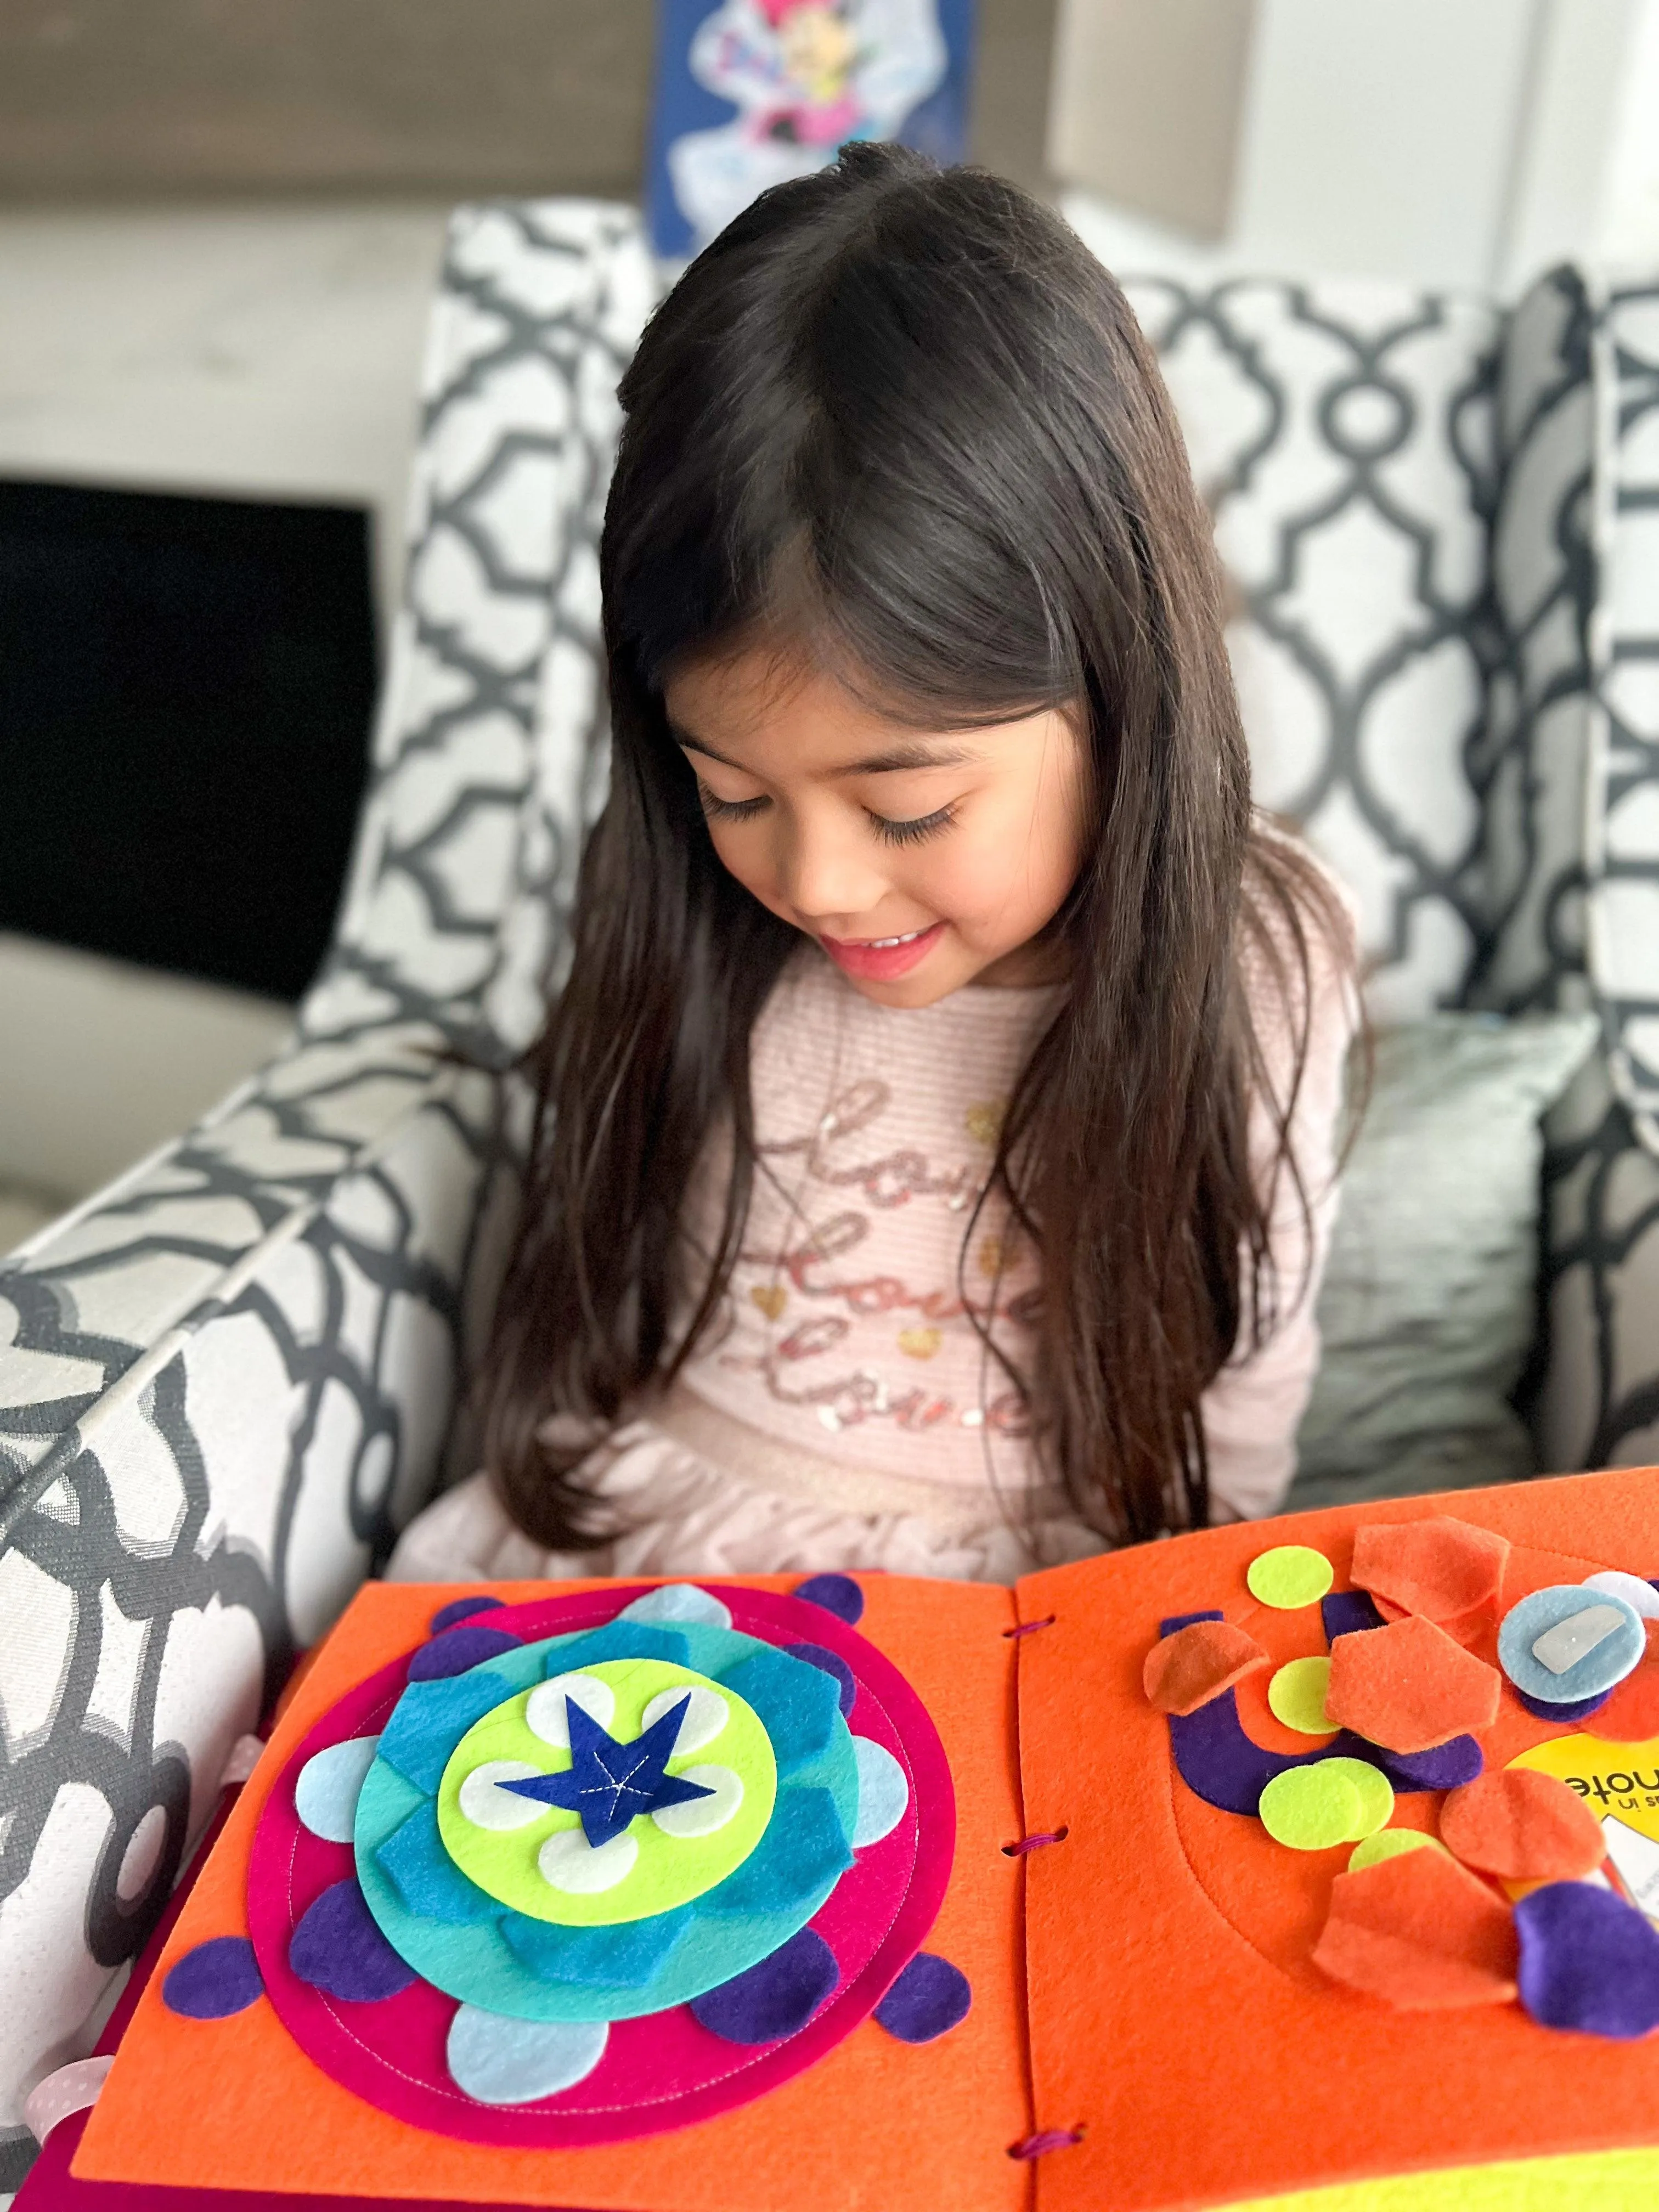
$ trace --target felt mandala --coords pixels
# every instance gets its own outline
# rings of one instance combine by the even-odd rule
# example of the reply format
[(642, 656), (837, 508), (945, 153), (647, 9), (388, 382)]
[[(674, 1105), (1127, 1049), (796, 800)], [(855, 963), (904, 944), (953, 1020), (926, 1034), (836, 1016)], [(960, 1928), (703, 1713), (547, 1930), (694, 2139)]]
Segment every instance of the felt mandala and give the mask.
[(926, 1709), (894, 1666), (850, 1624), (855, 1603), (728, 1589), (668, 1586), (635, 1594), (606, 1590), (435, 1617), (435, 1636), (341, 1698), (301, 1745), (263, 1807), (249, 1867), (248, 1942), (218, 1938), (179, 1961), (162, 1992), (171, 2008), (204, 2021), (229, 2016), (262, 1983), (285, 2027), (317, 2064), (359, 2096), (414, 2125), (489, 2143), (551, 2148), (617, 2141), (684, 2125), (746, 2101), (815, 2062), (892, 1995), (878, 2021), (902, 2041), (926, 2042), (961, 2019), (970, 1993), (957, 1969), (920, 1953), (947, 1886), (955, 1837), (949, 1766)]

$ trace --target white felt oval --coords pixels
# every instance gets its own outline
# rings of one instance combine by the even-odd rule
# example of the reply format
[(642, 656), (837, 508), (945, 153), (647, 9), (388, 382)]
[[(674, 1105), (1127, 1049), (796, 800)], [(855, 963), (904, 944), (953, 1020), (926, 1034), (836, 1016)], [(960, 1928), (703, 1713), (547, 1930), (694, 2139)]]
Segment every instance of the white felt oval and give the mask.
[(705, 1747), (725, 1730), (731, 1710), (726, 1699), (714, 1691), (697, 1686), (668, 1688), (652, 1698), (642, 1711), (641, 1734), (651, 1728), (683, 1699), (690, 1698), (676, 1739), (672, 1757), (681, 1757)]
[(606, 2048), (609, 2027), (603, 2022), (539, 2022), (509, 2017), (463, 2002), (452, 2021), (447, 2044), (447, 2069), (459, 2089), (477, 2101), (495, 2105), (522, 2104), (539, 2100), (580, 2082), (596, 2068)]
[(588, 1844), (580, 1827), (559, 1831), (550, 1836), (538, 1854), (538, 1869), (551, 1887), (568, 1894), (593, 1894), (611, 1889), (624, 1881), (632, 1871), (638, 1856), (638, 1842), (626, 1831), (597, 1849)]
[(597, 1678), (574, 1672), (556, 1676), (538, 1686), (528, 1696), (525, 1711), (526, 1725), (542, 1741), (553, 1748), (569, 1749), (567, 1698), (574, 1699), (600, 1727), (608, 1729), (615, 1711), (615, 1694), (609, 1685)]
[(855, 1849), (880, 1841), (893, 1831), (903, 1816), (908, 1803), (908, 1784), (903, 1768), (888, 1750), (869, 1739), (856, 1735), (852, 1738), (859, 1776), (859, 1807), (852, 1842)]
[(301, 1822), (314, 1835), (333, 1843), (350, 1843), (353, 1838), (356, 1807), (364, 1778), (377, 1755), (379, 1735), (352, 1739), (330, 1747), (313, 1756), (301, 1770), (295, 1786), (295, 1808)]
[(521, 1827), (546, 1816), (548, 1805), (501, 1788), (502, 1783), (530, 1779), (543, 1771), (521, 1760), (497, 1760), (483, 1763), (463, 1779), (458, 1792), (458, 1806), (463, 1816), (474, 1826), (489, 1831), (502, 1832)]
[(681, 1771), (678, 1778), (711, 1791), (711, 1795), (660, 1808), (651, 1814), (653, 1822), (665, 1835), (681, 1839), (705, 1837), (722, 1828), (735, 1814), (743, 1802), (744, 1791), (742, 1778), (732, 1769), (715, 1765), (699, 1765)]
[(731, 1629), (732, 1619), (729, 1608), (709, 1592), (694, 1585), (672, 1583), (653, 1589), (620, 1610), (617, 1619), (660, 1624), (687, 1622)]
[(1611, 1570), (1599, 1571), (1585, 1578), (1583, 1587), (1625, 1600), (1639, 1616), (1647, 1619), (1659, 1619), (1659, 1591), (1651, 1583), (1631, 1573)]

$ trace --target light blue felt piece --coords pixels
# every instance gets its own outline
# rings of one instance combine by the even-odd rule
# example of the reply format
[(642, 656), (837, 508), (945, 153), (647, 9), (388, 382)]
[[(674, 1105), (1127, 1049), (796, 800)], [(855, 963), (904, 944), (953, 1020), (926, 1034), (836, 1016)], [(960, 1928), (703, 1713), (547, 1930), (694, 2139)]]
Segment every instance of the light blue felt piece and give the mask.
[[(841, 1875), (852, 1864), (852, 1853), (833, 1798), (828, 1790), (797, 1787), (781, 1798), (767, 1830), (753, 1852), (732, 1874), (698, 1901), (705, 1912), (714, 1917), (788, 1912), (810, 1897), (823, 1902)], [(817, 1909), (816, 1902), (803, 1917)]]
[(515, 1692), (531, 1686), (543, 1677), (538, 1646), (502, 1655), (460, 1674), (412, 1683), (403, 1692), (380, 1738), (379, 1756), (420, 1789), (434, 1795), (455, 1743), (471, 1725)]
[(600, 2063), (609, 2039), (605, 2023), (531, 2022), (507, 2017), (463, 2002), (452, 2021), (446, 2046), (450, 2076), (465, 2094), (480, 2102), (497, 2106), (530, 2103), (548, 2097), (583, 2080)]
[(754, 1707), (765, 1725), (772, 1744), (779, 1775), (785, 1776), (828, 1749), (840, 1725), (840, 1686), (835, 1677), (812, 1665), (768, 1647), (724, 1674), (723, 1684)]
[(295, 1783), (295, 1809), (301, 1822), (313, 1834), (330, 1842), (345, 1844), (353, 1839), (356, 1805), (362, 1784), (378, 1753), (379, 1736), (353, 1738), (323, 1749), (305, 1764)]
[(374, 1860), (410, 1913), (451, 1925), (473, 1925), (499, 1917), (502, 1910), (498, 1902), (476, 1886), (451, 1859), (441, 1841), (434, 1802), (426, 1798), (376, 1850)]
[[(1613, 1593), (1565, 1584), (1547, 1587), (1522, 1599), (1506, 1613), (1500, 1626), (1498, 1648), (1500, 1666), (1518, 1691), (1550, 1705), (1565, 1705), (1600, 1695), (1622, 1680), (1641, 1660), (1646, 1649), (1644, 1623), (1629, 1602)], [(1620, 1626), (1564, 1674), (1556, 1674), (1534, 1656), (1532, 1646), (1545, 1632), (1574, 1615), (1600, 1605), (1614, 1608), (1623, 1615)]]
[(555, 1925), (514, 1911), (502, 1917), (502, 1933), (510, 1948), (538, 1978), (591, 1988), (642, 1988), (659, 1974), (693, 1922), (694, 1911), (690, 1905), (642, 1919), (603, 1926), (580, 1927)]
[(707, 1590), (689, 1583), (670, 1583), (656, 1588), (621, 1609), (617, 1620), (652, 1623), (693, 1623), (730, 1630), (732, 1624), (729, 1607)]
[(898, 1826), (909, 1803), (908, 1781), (902, 1765), (885, 1747), (867, 1738), (854, 1735), (853, 1741), (859, 1776), (859, 1804), (851, 1840), (855, 1850), (881, 1841)]

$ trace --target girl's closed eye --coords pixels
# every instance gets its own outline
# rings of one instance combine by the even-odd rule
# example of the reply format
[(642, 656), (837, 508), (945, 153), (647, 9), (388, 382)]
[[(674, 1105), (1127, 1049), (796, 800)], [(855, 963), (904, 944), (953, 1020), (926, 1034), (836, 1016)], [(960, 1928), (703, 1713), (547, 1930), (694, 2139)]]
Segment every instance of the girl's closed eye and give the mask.
[(742, 820), (751, 818), (769, 803), (764, 793), (738, 799), (721, 799), (698, 778), (697, 790), (704, 814), (708, 819)]
[(878, 836), (885, 842), (899, 845), (920, 842), (937, 835), (951, 827), (957, 818), (957, 803), (953, 802), (925, 816), (906, 819), (891, 819), (867, 809), (868, 817)]

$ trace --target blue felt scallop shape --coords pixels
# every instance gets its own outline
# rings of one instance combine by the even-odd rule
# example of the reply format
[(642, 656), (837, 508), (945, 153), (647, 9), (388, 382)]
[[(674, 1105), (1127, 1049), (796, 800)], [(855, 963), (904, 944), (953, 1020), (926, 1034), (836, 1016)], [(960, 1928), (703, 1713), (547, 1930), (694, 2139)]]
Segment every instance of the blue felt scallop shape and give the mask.
[(777, 1649), (763, 1649), (722, 1676), (724, 1685), (755, 1708), (767, 1729), (781, 1778), (822, 1754), (830, 1745), (840, 1720), (841, 1685), (836, 1676)]
[(374, 1860), (410, 1913), (447, 1925), (475, 1925), (498, 1916), (503, 1908), (463, 1873), (443, 1845), (434, 1802), (426, 1798), (375, 1850)]
[(527, 1647), (459, 1675), (410, 1684), (400, 1698), (380, 1739), (380, 1759), (428, 1796), (436, 1793), (450, 1754), (465, 1729), (516, 1692), (531, 1687), (543, 1677), (540, 1647)]
[(693, 1923), (692, 1906), (684, 1905), (639, 1920), (589, 1927), (569, 1927), (541, 1922), (516, 1912), (503, 1917), (502, 1934), (511, 1951), (534, 1973), (542, 1978), (594, 1989), (643, 1989), (662, 1971)]
[(432, 1634), (438, 1634), (481, 1613), (502, 1607), (503, 1601), (497, 1597), (483, 1593), (457, 1598), (439, 1607), (431, 1616), (428, 1626)]
[(162, 1983), (162, 2001), (168, 2009), (183, 2017), (205, 2021), (229, 2017), (249, 2008), (264, 1991), (264, 1983), (251, 1940), (244, 1936), (228, 1936), (209, 1939), (195, 1947), (173, 1964)]
[[(1624, 1679), (1639, 1663), (1646, 1650), (1644, 1622), (1626, 1601), (1613, 1593), (1576, 1585), (1551, 1585), (1521, 1600), (1504, 1616), (1498, 1632), (1498, 1654), (1502, 1668), (1517, 1690), (1556, 1709), (1598, 1696)], [(1532, 1645), (1547, 1630), (1592, 1606), (1611, 1606), (1623, 1615), (1620, 1626), (1564, 1674), (1555, 1674), (1533, 1656)]]
[(516, 2105), (538, 2101), (573, 2086), (590, 2075), (605, 2053), (609, 2030), (604, 2022), (544, 2022), (522, 2021), (462, 2002), (452, 2022), (445, 2047), (448, 2069), (458, 2087), (477, 2101), (492, 2105)]
[(814, 1575), (799, 1584), (793, 1593), (796, 1597), (821, 1607), (849, 1626), (856, 1626), (864, 1613), (866, 1599), (859, 1583), (845, 1573), (830, 1572)]
[(667, 1583), (654, 1589), (621, 1608), (617, 1620), (663, 1625), (691, 1623), (730, 1630), (732, 1624), (729, 1607), (707, 1590), (690, 1583)]
[(787, 1654), (817, 1668), (833, 1677), (838, 1684), (839, 1708), (843, 1719), (850, 1719), (857, 1698), (857, 1682), (851, 1668), (845, 1660), (825, 1647), (808, 1642), (795, 1642), (782, 1647)]
[(877, 2023), (899, 2041), (915, 2045), (933, 2041), (958, 2025), (971, 2008), (972, 1994), (969, 1978), (953, 1963), (936, 1954), (919, 1953), (909, 1961), (873, 2013)]
[(408, 1680), (412, 1682), (457, 1676), (482, 1662), (521, 1646), (522, 1639), (506, 1632), (465, 1623), (441, 1633), (415, 1652), (409, 1662)]
[(356, 1803), (362, 1783), (379, 1751), (379, 1736), (353, 1738), (320, 1750), (302, 1767), (295, 1784), (295, 1810), (302, 1825), (321, 1839), (342, 1844), (352, 1841)]
[(705, 1914), (722, 1917), (799, 1911), (808, 1918), (854, 1860), (831, 1792), (826, 1789), (797, 1788), (775, 1814), (755, 1850), (726, 1880), (697, 1900)]
[(803, 1928), (775, 1952), (743, 1973), (691, 2001), (690, 2010), (701, 2026), (726, 2040), (744, 2045), (773, 2043), (799, 2032), (840, 1983), (840, 1968), (828, 1944), (811, 1928)]
[(900, 1824), (909, 1802), (909, 1785), (904, 1769), (890, 1751), (869, 1739), (855, 1735), (852, 1741), (858, 1765), (860, 1788), (858, 1816), (851, 1840), (854, 1850), (881, 1841)]

